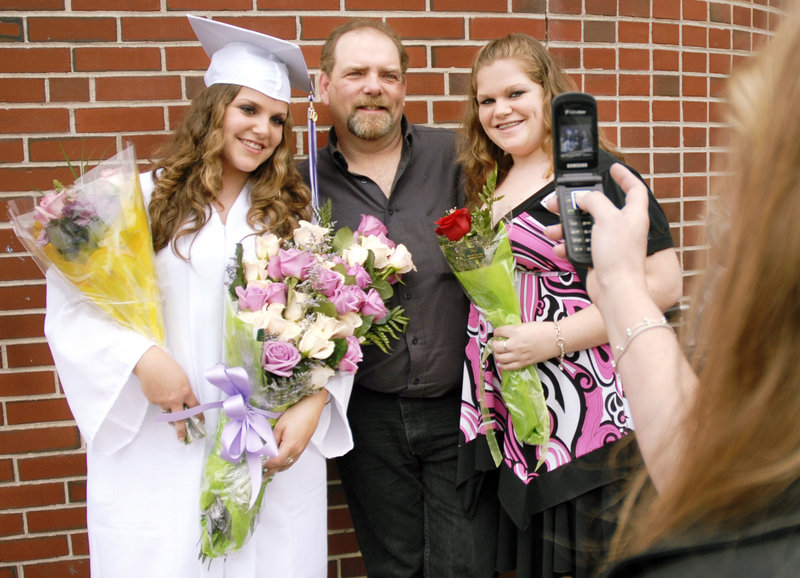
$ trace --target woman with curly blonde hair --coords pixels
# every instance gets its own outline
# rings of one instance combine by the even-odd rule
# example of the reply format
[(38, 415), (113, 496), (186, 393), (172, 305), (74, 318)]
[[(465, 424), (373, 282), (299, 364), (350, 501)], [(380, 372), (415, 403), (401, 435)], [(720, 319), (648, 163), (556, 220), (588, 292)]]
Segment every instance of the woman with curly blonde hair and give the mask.
[[(506, 217), (514, 257), (522, 321), (521, 325), (494, 327), (472, 306), (468, 321), (467, 369), (462, 396), (460, 466), (460, 484), (467, 491), (495, 484), (502, 507), (499, 526), (497, 570), (516, 569), (517, 577), (592, 577), (603, 559), (614, 525), (614, 502), (626, 470), (609, 466), (609, 457), (632, 430), (623, 391), (611, 364), (612, 355), (601, 316), (588, 296), (583, 281), (586, 272), (554, 254), (554, 243), (543, 235), (545, 228), (559, 220), (542, 205), (554, 191), (551, 104), (554, 97), (573, 88), (571, 80), (543, 46), (531, 36), (514, 34), (492, 41), (479, 51), (472, 70), (470, 96), (464, 123), (465, 140), (459, 157), (465, 170), (468, 201), (473, 207), (481, 202), (477, 194), (497, 163), (498, 180), (493, 207), (495, 221)], [(501, 393), (501, 372), (534, 365), (543, 387), (551, 425), (550, 440), (546, 448), (527, 444), (517, 438), (514, 424)], [(678, 301), (681, 291), (680, 272), (666, 218), (651, 193), (650, 198), (651, 234), (648, 245), (647, 284), (662, 310)], [(625, 197), (607, 173), (616, 159), (605, 147), (601, 152), (599, 167), (606, 195), (620, 205)], [(491, 457), (481, 414), (489, 411), (502, 457), (498, 468)], [(492, 337), (501, 338), (491, 357), (483, 354)]]
[[(290, 86), (309, 91), (311, 84), (299, 47), (284, 41), (210, 20), (190, 17), (191, 24), (212, 62), (205, 76), (206, 88), (197, 95), (154, 170), (139, 176), (152, 227), (157, 279), (162, 294), (166, 343), (164, 348), (116, 324), (86, 304), (70, 288), (49, 282), (46, 331), (65, 392), (88, 448), (87, 518), (92, 576), (114, 578), (165, 576), (180, 578), (235, 576), (239, 578), (324, 576), (327, 572), (327, 499), (325, 458), (343, 454), (353, 446), (345, 415), (351, 381), (333, 376), (324, 389), (303, 399), (280, 416), (273, 427), (279, 454), (264, 463), (265, 475), (272, 475), (252, 535), (240, 550), (205, 563), (198, 557), (201, 538), (201, 483), (206, 458), (216, 437), (212, 434), (185, 444), (187, 423), (178, 420), (174, 426), (154, 418), (160, 414), (220, 401), (225, 394), (205, 377), (206, 370), (222, 362), (226, 286), (238, 244), (246, 259), (255, 256), (257, 234), (266, 230), (288, 238), (301, 219), (310, 218), (309, 194), (295, 168), (291, 149)], [(220, 410), (206, 410), (206, 430), (215, 433)]]

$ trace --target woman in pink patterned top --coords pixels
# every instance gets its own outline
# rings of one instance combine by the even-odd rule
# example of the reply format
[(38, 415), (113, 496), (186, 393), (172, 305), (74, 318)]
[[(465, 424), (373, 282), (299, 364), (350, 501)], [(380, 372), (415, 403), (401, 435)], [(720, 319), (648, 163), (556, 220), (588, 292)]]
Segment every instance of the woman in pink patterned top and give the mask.
[[(550, 109), (553, 96), (573, 89), (570, 79), (537, 40), (517, 33), (491, 42), (480, 50), (472, 70), (470, 94), (464, 125), (466, 138), (460, 158), (466, 173), (468, 202), (472, 207), (479, 203), (478, 193), (497, 162), (498, 181), (493, 208), (495, 221), (507, 216), (510, 220), (508, 230), (517, 269), (516, 278), (522, 312), (522, 325), (493, 328), (473, 306), (468, 323), (469, 338), (461, 415), (460, 485), (468, 505), (477, 493), (496, 490), (502, 505), (498, 529), (498, 571), (516, 569), (518, 578), (568, 575), (577, 578), (595, 575), (614, 529), (613, 503), (627, 468), (612, 466), (609, 453), (633, 428), (626, 411), (622, 387), (612, 367), (612, 355), (600, 314), (587, 295), (583, 282), (586, 273), (553, 253), (554, 243), (544, 235), (543, 228), (559, 221), (542, 203), (554, 190)], [(500, 372), (536, 364), (551, 419), (550, 442), (546, 449), (520, 443), (500, 392)], [(681, 296), (680, 270), (664, 213), (650, 192), (650, 234), (648, 239), (647, 280), (650, 293), (664, 311)], [(484, 372), (485, 398), (504, 459), (497, 469), (490, 455), (480, 415), (478, 372)], [(620, 207), (625, 195), (609, 175), (609, 167), (617, 161), (601, 137), (600, 167), (606, 195)], [(506, 338), (503, 345), (482, 365), (481, 354), (491, 336)], [(537, 462), (543, 457), (543, 465), (536, 471)]]

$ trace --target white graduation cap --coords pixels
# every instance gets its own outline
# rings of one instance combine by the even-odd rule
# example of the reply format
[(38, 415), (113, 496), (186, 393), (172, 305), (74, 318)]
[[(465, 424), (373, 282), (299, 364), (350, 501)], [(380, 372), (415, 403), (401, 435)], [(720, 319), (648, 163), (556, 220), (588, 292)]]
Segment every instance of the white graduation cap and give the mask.
[(204, 78), (206, 86), (222, 83), (248, 87), (277, 100), (290, 103), (291, 86), (307, 94), (313, 93), (313, 86), (300, 48), (293, 43), (263, 34), (224, 23), (188, 15), (191, 26), (211, 61)]

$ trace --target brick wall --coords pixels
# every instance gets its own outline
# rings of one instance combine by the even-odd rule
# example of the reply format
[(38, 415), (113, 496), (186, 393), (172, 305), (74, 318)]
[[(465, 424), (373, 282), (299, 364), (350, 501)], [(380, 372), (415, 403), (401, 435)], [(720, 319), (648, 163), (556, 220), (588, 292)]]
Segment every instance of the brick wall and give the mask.
[[(298, 42), (316, 76), (322, 42), (333, 26), (354, 15), (383, 18), (406, 39), (411, 59), (407, 113), (413, 122), (458, 126), (472, 55), (486, 40), (511, 31), (525, 32), (544, 40), (582, 88), (597, 95), (605, 133), (625, 151), (628, 161), (648, 179), (670, 219), (687, 285), (705, 262), (699, 226), (707, 199), (710, 160), (718, 151), (720, 124), (716, 112), (719, 90), (732, 66), (765, 41), (779, 18), (779, 0), (658, 0), (398, 0), (391, 9), (381, 0), (0, 0), (0, 379), (0, 577), (88, 576), (88, 547), (85, 528), (85, 467), (82, 442), (60, 389), (42, 330), (45, 290), (40, 272), (12, 233), (6, 212), (8, 201), (51, 187), (53, 178), (71, 181), (60, 147), (73, 159), (108, 157), (129, 140), (136, 144), (139, 158), (147, 158), (180, 117), (188, 99), (197, 92), (207, 60), (184, 16), (187, 12), (212, 17)], [(330, 476), (330, 576), (358, 576), (364, 573), (342, 492), (333, 467)], [(293, 106), (294, 118), (303, 119), (305, 106), (299, 99)], [(320, 106), (322, 128), (330, 121)], [(304, 128), (297, 152), (304, 153)]]

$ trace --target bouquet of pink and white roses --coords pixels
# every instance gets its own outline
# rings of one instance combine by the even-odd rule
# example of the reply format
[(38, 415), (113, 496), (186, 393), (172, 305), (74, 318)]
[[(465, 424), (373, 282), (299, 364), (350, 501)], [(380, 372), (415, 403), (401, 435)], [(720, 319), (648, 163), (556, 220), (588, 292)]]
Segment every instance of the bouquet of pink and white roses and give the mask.
[(362, 358), (361, 345), (373, 344), (387, 352), (392, 339), (403, 333), (408, 322), (401, 307), (389, 308), (386, 303), (393, 294), (392, 285), (415, 267), (406, 246), (392, 243), (383, 224), (374, 217), (364, 215), (356, 232), (344, 228), (334, 233), (331, 227), (302, 221), (289, 242), (267, 232), (255, 239), (255, 257), (245, 259), (239, 245), (229, 290), (231, 298), (225, 338), (225, 366), (213, 368), (226, 392), (240, 400), (238, 413), (222, 413), (215, 446), (207, 461), (201, 496), (202, 520), (201, 557), (216, 558), (238, 550), (252, 532), (267, 482), (261, 480), (261, 457), (277, 454), (269, 422), (302, 398), (321, 389), (338, 370), (354, 374)]

